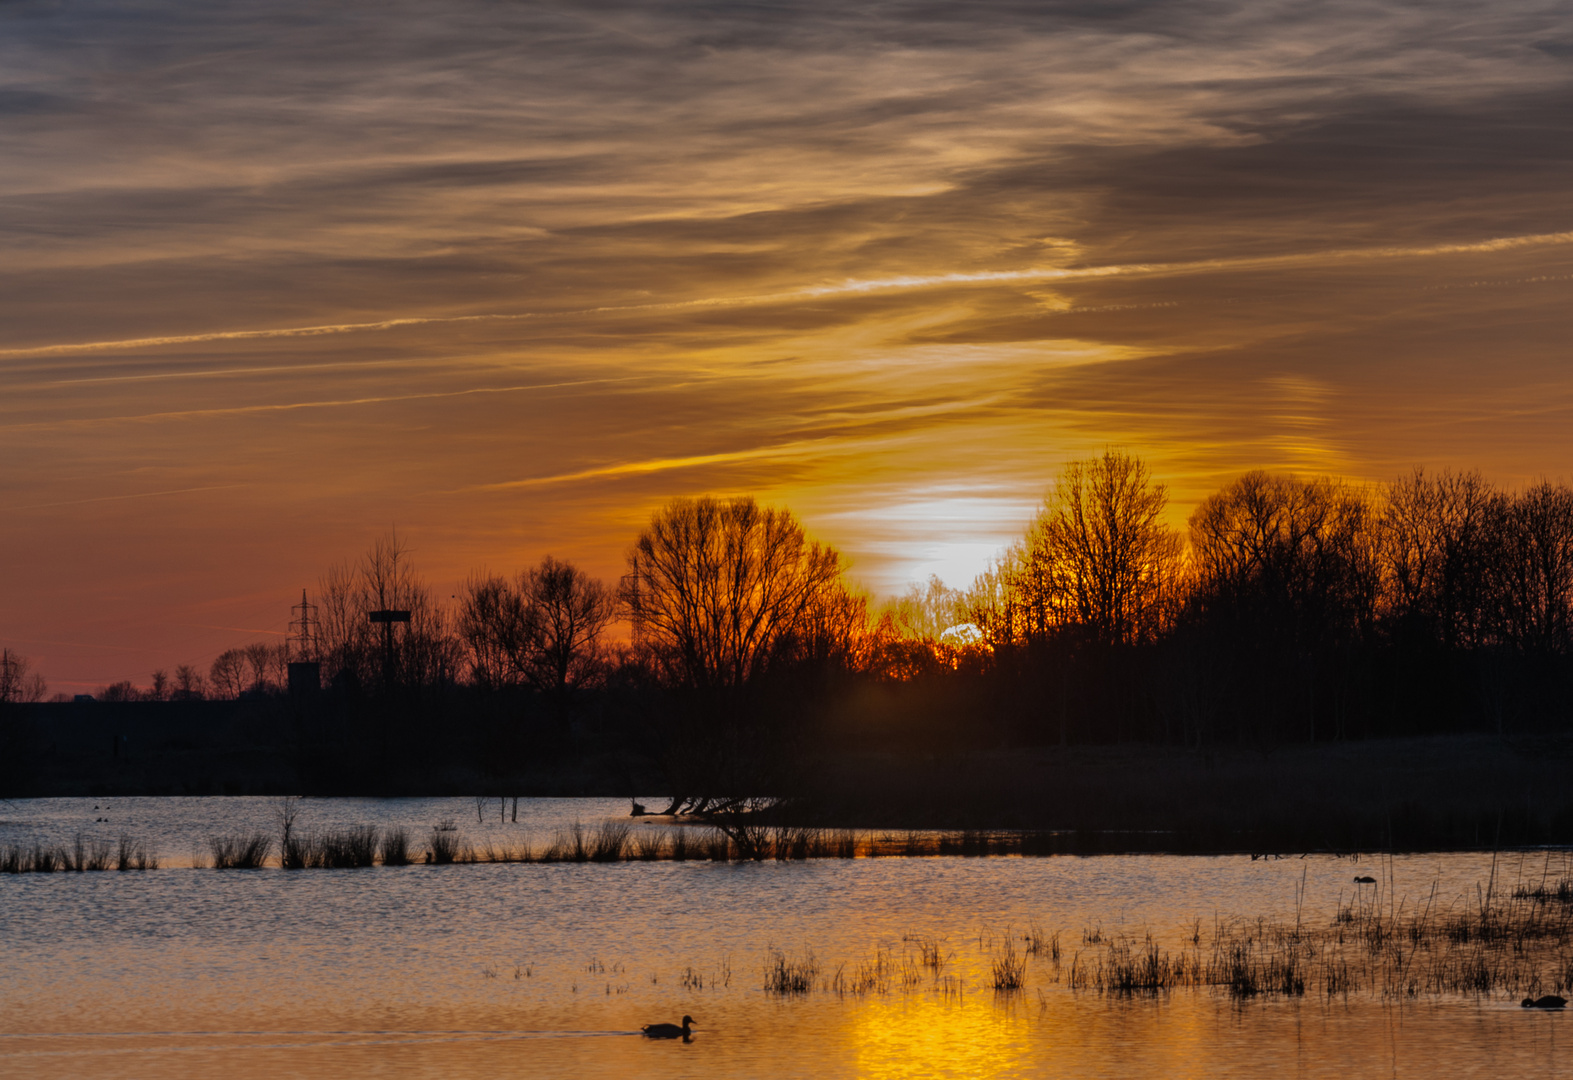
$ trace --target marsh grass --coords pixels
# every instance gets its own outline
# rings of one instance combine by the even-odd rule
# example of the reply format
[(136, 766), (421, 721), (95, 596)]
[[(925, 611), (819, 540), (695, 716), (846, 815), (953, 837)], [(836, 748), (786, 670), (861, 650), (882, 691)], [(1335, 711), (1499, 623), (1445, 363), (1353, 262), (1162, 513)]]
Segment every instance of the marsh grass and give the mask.
[(383, 866), (402, 866), (410, 864), (409, 836), (407, 830), (401, 827), (387, 829), (381, 836), (380, 857)]
[(606, 823), (597, 828), (590, 841), (590, 860), (597, 862), (614, 862), (623, 860), (630, 847), (630, 826), (622, 823)]
[(733, 860), (735, 849), (732, 838), (725, 832), (719, 829), (713, 829), (701, 840), (702, 857), (714, 862), (728, 862)]
[(539, 861), (555, 863), (560, 862), (589, 862), (595, 850), (595, 839), (580, 822), (575, 822), (569, 829), (557, 831), (546, 847), (540, 854)]
[(330, 869), (361, 868), (374, 865), (379, 845), (379, 831), (373, 826), (357, 826), (312, 837), (310, 842), (308, 864), (311, 868)]
[(43, 845), (36, 843), (31, 847), (30, 860), (32, 871), (38, 873), (51, 873), (69, 869), (69, 855), (66, 849), (62, 847)]
[(836, 830), (829, 833), (825, 838), (820, 857), (826, 857), (848, 859), (857, 857), (857, 837), (855, 832), (851, 830)]
[(778, 827), (772, 830), (770, 839), (772, 856), (778, 861), (798, 861), (808, 859), (814, 846), (818, 831), (804, 828)]
[(661, 831), (645, 830), (634, 835), (631, 842), (630, 857), (642, 861), (655, 861), (670, 857), (668, 842), (666, 837)]
[(111, 867), (113, 850), (108, 841), (96, 839), (88, 841), (78, 833), (73, 842), (74, 861), (72, 869), (78, 872), (91, 871), (104, 871)]
[(118, 837), (115, 856), (115, 870), (122, 871), (156, 869), (159, 864), (158, 856), (153, 853), (142, 843), (123, 834)]
[(903, 944), (916, 948), (918, 964), (932, 972), (935, 978), (939, 978), (948, 958), (943, 952), (940, 939), (930, 936), (908, 935), (903, 937)]
[(1007, 936), (1002, 946), (994, 954), (990, 967), (993, 988), (998, 991), (1019, 991), (1025, 984), (1027, 962), (1025, 957), (1016, 952), (1013, 936)]
[(783, 951), (772, 946), (767, 949), (767, 958), (764, 970), (764, 988), (766, 992), (778, 995), (805, 995), (814, 989), (820, 973), (820, 965), (813, 953), (807, 950), (799, 957), (790, 957)]
[(1057, 965), (1060, 961), (1061, 951), (1059, 931), (1048, 934), (1040, 924), (1035, 921), (1030, 924), (1024, 936), (1024, 951), (1028, 957), (1046, 957)]
[(517, 844), (499, 843), (495, 845), (489, 841), (479, 848), (472, 849), (468, 861), (499, 864), (508, 863), (526, 863), (539, 861), (530, 843), (526, 840)]
[[(705, 861), (719, 862), (1004, 854), (1020, 853), (1027, 840), (1007, 834), (889, 831), (880, 833), (757, 824), (744, 817), (708, 826), (698, 822), (646, 833), (616, 820), (591, 827), (578, 823), (557, 832), (543, 848), (532, 848), (528, 840), (518, 843), (488, 841), (475, 849), (464, 840), (453, 820), (444, 820), (432, 828), (426, 851), (412, 850), (408, 830), (359, 826), (317, 834), (295, 830), (293, 815), (289, 819), (277, 840), (275, 865), (292, 870), (406, 865), (418, 861), (435, 864), (538, 862)], [(0, 846), (0, 873), (43, 872), (97, 869), (153, 869), (160, 861), (140, 848), (124, 851), (79, 837), (69, 845)], [(265, 865), (275, 850), (271, 844), (260, 862), (255, 862), (255, 835), (240, 837), (209, 837), (204, 853), (193, 858), (193, 864), (226, 869)]]
[(78, 833), (69, 845), (34, 842), (28, 845), (12, 844), (0, 846), (0, 873), (18, 874), (143, 869), (157, 868), (159, 860), (142, 845), (122, 836), (116, 846), (107, 841), (87, 838)]
[(427, 864), (444, 865), (458, 862), (468, 849), (459, 835), (455, 822), (450, 819), (440, 822), (432, 828), (429, 838), (426, 860)]
[(262, 832), (229, 836), (210, 836), (207, 841), (211, 867), (215, 869), (258, 869), (265, 865), (273, 845), (272, 837)]
[(881, 942), (870, 953), (827, 969), (809, 948), (796, 957), (772, 945), (768, 947), (764, 967), (764, 990), (775, 995), (800, 995), (821, 991), (844, 997), (862, 997), (896, 992), (911, 993), (927, 989), (936, 992), (958, 991), (961, 982), (957, 976), (942, 974), (948, 959), (938, 939), (909, 934), (902, 937), (899, 949)]
[(1424, 995), (1534, 996), (1573, 989), (1573, 900), (1573, 886), (1559, 891), (1560, 882), (1502, 893), (1493, 875), (1478, 887), (1473, 902), (1456, 909), (1437, 911), (1437, 885), (1418, 904), (1396, 903), (1373, 888), (1342, 906), (1327, 926), (1306, 926), (1298, 916), (1293, 923), (1273, 923), (1263, 919), (1215, 923), (1208, 942), (1198, 926), (1177, 950), (1165, 950), (1148, 935), (1141, 940), (1091, 930), (1084, 939), (1095, 947), (1089, 956), (1077, 953), (1065, 982), (1072, 988), (1127, 994), (1201, 986), (1217, 988), (1234, 998), (1336, 996), (1367, 992), (1386, 998), (1412, 998)]

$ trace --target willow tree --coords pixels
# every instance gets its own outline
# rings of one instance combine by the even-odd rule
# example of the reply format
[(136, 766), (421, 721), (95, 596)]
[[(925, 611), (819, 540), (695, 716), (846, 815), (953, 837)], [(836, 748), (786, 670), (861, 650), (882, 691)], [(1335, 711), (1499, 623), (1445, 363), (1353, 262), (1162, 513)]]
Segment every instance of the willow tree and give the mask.
[(841, 590), (839, 553), (810, 539), (788, 510), (760, 506), (751, 498), (675, 499), (655, 514), (628, 554), (621, 596), (632, 625), (635, 642), (647, 651), (671, 685), (699, 689), (739, 688), (765, 672), (783, 642), (811, 635), (829, 597)]

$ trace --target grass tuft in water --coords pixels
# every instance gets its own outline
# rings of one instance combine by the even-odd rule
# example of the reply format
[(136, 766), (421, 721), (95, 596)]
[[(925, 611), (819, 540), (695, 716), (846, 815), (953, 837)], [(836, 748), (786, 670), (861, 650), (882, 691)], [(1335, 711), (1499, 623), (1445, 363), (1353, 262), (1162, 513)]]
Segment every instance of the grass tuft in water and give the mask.
[(272, 837), (262, 832), (232, 836), (208, 837), (208, 846), (212, 869), (256, 869), (264, 866), (273, 847)]
[(463, 850), (463, 843), (458, 834), (455, 822), (450, 819), (438, 823), (431, 831), (427, 856), (427, 863), (442, 865), (451, 864), (458, 861)]
[(591, 862), (613, 862), (622, 860), (629, 847), (631, 829), (626, 823), (606, 823), (599, 826), (591, 838), (589, 846)]
[(643, 830), (632, 838), (631, 857), (643, 861), (655, 861), (669, 856), (666, 837), (660, 831), (650, 830)]
[(389, 828), (381, 835), (380, 856), (382, 864), (386, 866), (401, 866), (408, 865), (410, 861), (409, 838), (407, 830), (401, 827)]
[(820, 965), (812, 952), (806, 950), (801, 957), (791, 958), (784, 952), (772, 946), (767, 949), (767, 958), (764, 971), (764, 988), (766, 992), (779, 995), (802, 995), (813, 990), (820, 972)]
[(998, 991), (1012, 991), (1019, 990), (1025, 985), (1027, 959), (1016, 952), (1013, 937), (1007, 936), (1002, 947), (995, 954), (991, 962), (992, 987)]

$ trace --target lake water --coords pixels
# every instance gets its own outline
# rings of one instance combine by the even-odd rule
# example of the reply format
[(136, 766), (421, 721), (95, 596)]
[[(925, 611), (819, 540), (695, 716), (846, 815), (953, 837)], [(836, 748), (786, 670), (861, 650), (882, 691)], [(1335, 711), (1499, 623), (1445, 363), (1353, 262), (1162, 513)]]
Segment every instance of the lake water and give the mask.
[[(1468, 997), (1255, 999), (1242, 1005), (1209, 988), (1126, 998), (1070, 988), (1045, 956), (1029, 958), (1025, 990), (1004, 995), (991, 989), (990, 962), (1001, 942), (1033, 925), (1060, 931), (1067, 963), (1088, 931), (1146, 933), (1177, 943), (1200, 921), (1297, 917), (1329, 923), (1358, 873), (1380, 876), (1389, 902), (1469, 903), (1490, 871), (1490, 854), (1253, 861), (1244, 857), (893, 858), (752, 863), (479, 864), (285, 872), (191, 869), (209, 834), (275, 828), (273, 799), (22, 800), (0, 804), (0, 844), (126, 833), (157, 846), (165, 868), (146, 872), (0, 876), (0, 1075), (26, 1077), (552, 1077), (1261, 1076), (1354, 1077), (1555, 1076), (1573, 1072), (1573, 1016), (1522, 1010), (1511, 1000)], [(432, 824), (451, 819), (470, 842), (544, 842), (558, 827), (626, 818), (625, 800), (522, 800), (517, 824), (470, 800), (305, 800), (296, 827), (316, 831), (350, 824), (405, 825), (418, 846)], [(762, 988), (769, 947), (816, 955), (823, 972), (852, 971), (880, 951), (899, 956), (914, 937), (938, 940), (947, 960), (939, 976), (863, 994), (772, 996)], [(693, 1041), (653, 1042), (634, 1034), (642, 1023), (695, 1017)], [(1504, 857), (1499, 875), (1539, 880), (1545, 855)]]

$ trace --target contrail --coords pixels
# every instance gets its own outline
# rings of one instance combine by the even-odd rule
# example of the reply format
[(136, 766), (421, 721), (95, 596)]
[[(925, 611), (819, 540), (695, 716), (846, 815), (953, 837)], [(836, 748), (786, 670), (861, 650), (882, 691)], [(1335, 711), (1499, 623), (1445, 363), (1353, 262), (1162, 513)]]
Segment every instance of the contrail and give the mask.
[(919, 290), (952, 285), (1090, 280), (1112, 277), (1157, 276), (1225, 270), (1306, 265), (1344, 261), (1493, 253), (1527, 247), (1573, 243), (1573, 231), (1424, 246), (1358, 248), (1268, 256), (1245, 256), (1167, 263), (1139, 263), (1075, 268), (1039, 267), (1007, 271), (980, 271), (851, 280), (772, 293), (626, 305), (611, 305), (556, 311), (507, 312), (466, 315), (403, 317), (370, 322), (325, 324), (299, 327), (239, 330), (39, 346), (0, 350), (0, 357), (36, 357), (229, 341), (318, 336), (381, 331), (426, 325), (554, 319), (599, 315), (711, 307), (741, 307), (847, 295)]
[[(151, 413), (90, 417), (12, 425), (11, 430), (27, 430), (88, 427), (112, 423), (196, 418), (343, 407), (522, 392), (641, 381), (643, 376), (604, 377), (554, 382), (470, 388), (452, 391), (434, 391), (397, 395), (387, 395), (340, 399), (327, 399), (221, 407)], [(20, 507), (14, 509), (30, 509), (35, 507)]]

